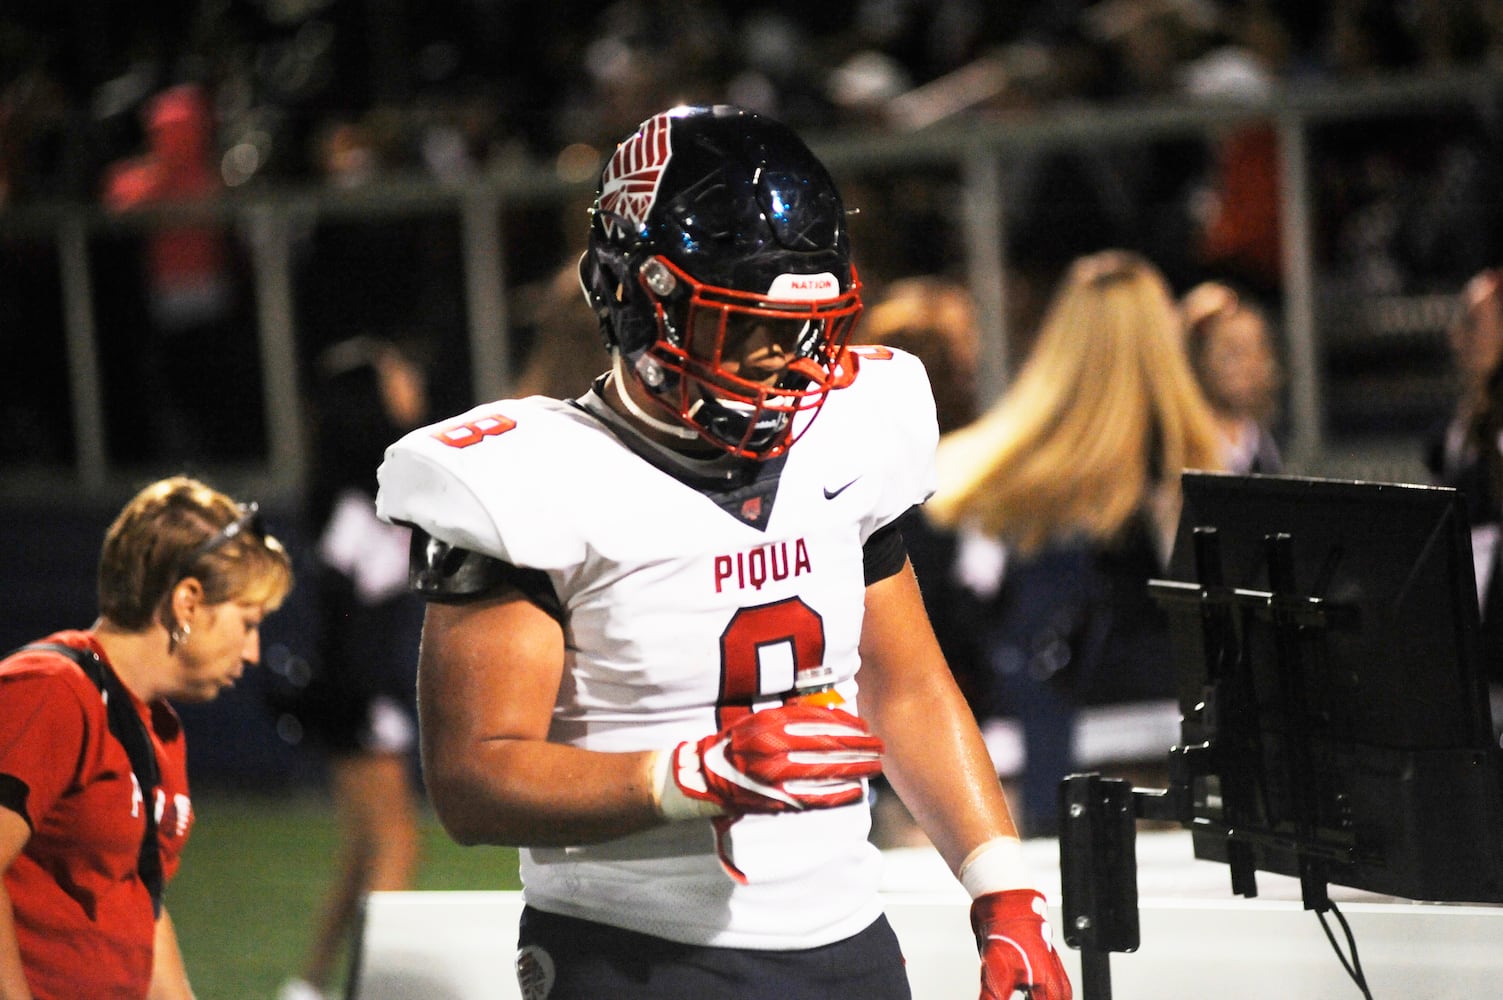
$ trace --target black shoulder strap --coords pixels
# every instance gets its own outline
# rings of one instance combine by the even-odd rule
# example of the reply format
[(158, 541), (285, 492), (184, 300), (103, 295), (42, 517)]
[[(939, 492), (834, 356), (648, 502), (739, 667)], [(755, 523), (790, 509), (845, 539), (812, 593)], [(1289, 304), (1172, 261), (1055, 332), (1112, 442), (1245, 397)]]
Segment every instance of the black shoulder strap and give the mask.
[(135, 709), (129, 695), (112, 669), (108, 668), (91, 650), (82, 650), (59, 643), (38, 642), (26, 645), (16, 651), (48, 651), (67, 657), (77, 664), (104, 694), (110, 731), (125, 749), (145, 800), (146, 826), (139, 852), (138, 871), (151, 896), (155, 913), (160, 915), (163, 886), (162, 865), (157, 841), (156, 792), (160, 781), (156, 755), (144, 723)]

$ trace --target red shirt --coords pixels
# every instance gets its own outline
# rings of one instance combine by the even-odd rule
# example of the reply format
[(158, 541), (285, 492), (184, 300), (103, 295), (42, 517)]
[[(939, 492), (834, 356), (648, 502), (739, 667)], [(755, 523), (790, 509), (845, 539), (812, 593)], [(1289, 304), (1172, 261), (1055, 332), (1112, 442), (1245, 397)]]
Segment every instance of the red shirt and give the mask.
[[(0, 798), (0, 806), (21, 807), (33, 831), (21, 855), (4, 874), (27, 978), (37, 1000), (75, 1000), (82, 997), (139, 1000), (147, 995), (152, 968), (155, 919), (149, 891), (136, 870), (146, 819), (143, 799), (124, 746), (110, 733), (102, 693), (77, 665), (56, 653), (23, 652), (0, 661), (0, 773), (25, 785), (24, 804)], [(193, 818), (188, 789), (184, 740), (178, 716), (164, 700), (145, 705), (131, 696), (152, 737), (162, 779), (155, 800), (164, 882), (175, 875)], [(59, 632), (45, 640), (93, 650), (108, 665), (102, 649), (86, 631)]]

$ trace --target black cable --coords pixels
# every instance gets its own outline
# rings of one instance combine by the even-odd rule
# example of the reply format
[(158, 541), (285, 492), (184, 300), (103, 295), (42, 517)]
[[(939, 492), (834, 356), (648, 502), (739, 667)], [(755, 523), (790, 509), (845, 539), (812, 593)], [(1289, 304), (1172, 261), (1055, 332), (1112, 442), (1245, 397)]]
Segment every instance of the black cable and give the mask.
[(1372, 1000), (1372, 995), (1369, 989), (1361, 965), (1354, 936), (1346, 919), (1334, 902), (1329, 902), (1329, 908), (1340, 924), (1347, 943), (1347, 949), (1351, 956), (1349, 960), (1340, 947), (1326, 919), (1325, 912), (1318, 910), (1316, 912), (1326, 936), (1343, 967), (1361, 992), (1364, 1000)]

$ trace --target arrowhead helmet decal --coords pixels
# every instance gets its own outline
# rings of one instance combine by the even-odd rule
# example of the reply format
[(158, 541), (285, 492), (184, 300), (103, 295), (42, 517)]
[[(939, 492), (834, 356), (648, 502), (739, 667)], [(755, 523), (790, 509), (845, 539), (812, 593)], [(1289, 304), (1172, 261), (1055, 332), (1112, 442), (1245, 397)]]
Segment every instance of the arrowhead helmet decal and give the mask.
[(637, 231), (645, 224), (657, 196), (659, 185), (671, 158), (670, 117), (666, 112), (647, 120), (632, 136), (617, 147), (604, 174), (599, 204), (605, 214), (602, 220), (610, 236), (635, 235), (626, 233), (624, 223), (628, 223)]

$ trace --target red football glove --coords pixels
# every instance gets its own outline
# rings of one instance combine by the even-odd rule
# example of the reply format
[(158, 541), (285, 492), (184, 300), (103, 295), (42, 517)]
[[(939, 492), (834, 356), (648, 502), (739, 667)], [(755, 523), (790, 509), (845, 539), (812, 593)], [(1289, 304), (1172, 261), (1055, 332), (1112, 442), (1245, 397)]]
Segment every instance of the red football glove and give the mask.
[[(699, 815), (735, 815), (833, 807), (860, 801), (865, 793), (861, 781), (880, 774), (883, 744), (860, 719), (843, 710), (792, 704), (758, 711), (695, 743), (682, 743), (671, 753), (669, 776)], [(668, 802), (660, 802), (667, 816), (676, 812)]]
[(1010, 1000), (1015, 990), (1023, 990), (1033, 1000), (1071, 1000), (1073, 992), (1059, 955), (1053, 945), (1046, 917), (1047, 909), (1044, 897), (1030, 888), (982, 894), (973, 901), (970, 914), (981, 957), (980, 1000)]

